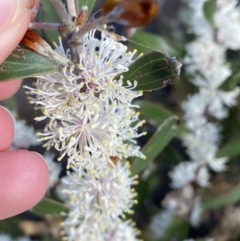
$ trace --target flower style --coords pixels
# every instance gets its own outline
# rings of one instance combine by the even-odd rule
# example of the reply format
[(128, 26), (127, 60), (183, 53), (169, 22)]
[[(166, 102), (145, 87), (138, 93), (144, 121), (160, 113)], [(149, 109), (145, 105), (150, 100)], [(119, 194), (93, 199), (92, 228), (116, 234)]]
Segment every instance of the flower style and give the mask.
[[(139, 113), (132, 109), (138, 107), (131, 104), (133, 99), (142, 95), (142, 93), (132, 90), (137, 84), (124, 86), (122, 77), (115, 79), (116, 75), (120, 74), (128, 70), (128, 66), (132, 63), (134, 53), (128, 52), (125, 46), (102, 34), (100, 40), (94, 37), (95, 30), (83, 36), (82, 45), (79, 46), (79, 62), (77, 67), (64, 67), (62, 71), (57, 73), (39, 76), (35, 88), (25, 87), (31, 91), (27, 93), (35, 96), (29, 98), (31, 103), (36, 104), (36, 108), (42, 110), (44, 116), (36, 118), (36, 120), (50, 119), (43, 132), (38, 134), (42, 140), (48, 141), (43, 145), (49, 148), (53, 145), (61, 154), (60, 161), (66, 154), (68, 157), (68, 167), (74, 166), (83, 167), (91, 170), (95, 168), (101, 170), (107, 167), (111, 161), (111, 156), (116, 156), (120, 159), (135, 156), (144, 157), (134, 139), (144, 134), (138, 134), (137, 130), (145, 121), (137, 122)], [(67, 52), (58, 48), (58, 52), (64, 53), (68, 56)]]

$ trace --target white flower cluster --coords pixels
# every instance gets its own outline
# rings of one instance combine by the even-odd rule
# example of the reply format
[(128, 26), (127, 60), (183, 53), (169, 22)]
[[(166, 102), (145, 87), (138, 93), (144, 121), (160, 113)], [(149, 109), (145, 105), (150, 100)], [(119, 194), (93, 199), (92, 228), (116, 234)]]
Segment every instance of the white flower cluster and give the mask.
[(36, 118), (36, 120), (41, 120), (49, 118), (49, 122), (45, 128), (43, 133), (38, 134), (42, 140), (47, 141), (44, 145), (48, 148), (54, 146), (61, 154), (60, 161), (66, 154), (68, 157), (68, 167), (75, 166), (87, 168), (88, 170), (97, 169), (101, 170), (106, 168), (111, 162), (110, 156), (116, 156), (120, 159), (135, 156), (144, 157), (134, 139), (140, 136), (137, 132), (138, 127), (142, 125), (144, 121), (136, 123), (139, 113), (132, 109), (138, 107), (131, 104), (132, 100), (143, 93), (131, 90), (136, 86), (123, 86), (123, 81), (121, 78), (116, 80), (115, 76), (128, 70), (128, 67), (132, 60), (134, 53), (127, 52), (127, 47), (102, 34), (100, 40), (94, 37), (95, 30), (83, 36), (82, 44), (79, 48), (79, 63), (77, 67), (64, 67), (62, 72), (39, 76), (36, 84), (36, 88), (26, 87), (29, 91), (28, 94), (35, 95), (29, 99), (31, 103), (36, 104), (36, 108), (41, 109), (44, 116)]
[[(183, 138), (190, 160), (190, 161), (179, 163), (169, 174), (172, 181), (172, 187), (177, 190), (170, 193), (166, 196), (164, 202), (166, 207), (172, 207), (180, 217), (182, 214), (179, 210), (185, 210), (183, 216), (189, 218), (190, 223), (194, 226), (198, 225), (201, 217), (201, 201), (198, 193), (196, 187), (208, 187), (210, 176), (208, 168), (216, 172), (220, 172), (225, 170), (225, 164), (229, 158), (225, 157), (218, 158), (217, 155), (220, 139), (221, 129), (219, 122), (228, 116), (228, 109), (236, 104), (236, 99), (239, 94), (239, 89), (237, 88), (231, 91), (224, 91), (220, 89), (221, 85), (231, 76), (232, 72), (229, 65), (226, 62), (226, 53), (227, 49), (240, 50), (240, 9), (237, 5), (237, 1), (233, 0), (216, 0), (217, 7), (214, 16), (214, 21), (215, 29), (209, 24), (205, 17), (203, 8), (206, 0), (187, 0), (189, 5), (192, 10), (192, 16), (190, 29), (196, 36), (196, 40), (186, 46), (186, 56), (184, 59), (185, 69), (187, 74), (192, 77), (192, 83), (199, 89), (198, 93), (191, 95), (183, 104), (184, 118), (185, 124), (189, 131)], [(192, 195), (185, 195), (188, 191)]]
[[(42, 140), (47, 142), (43, 145), (49, 148), (53, 145), (61, 154), (59, 161), (66, 156), (68, 157), (68, 168), (73, 169), (62, 181), (58, 188), (59, 195), (70, 209), (63, 223), (63, 236), (67, 241), (90, 240), (103, 241), (137, 240), (138, 231), (134, 227), (131, 222), (127, 222), (120, 219), (125, 217), (124, 213), (130, 213), (136, 194), (131, 186), (136, 184), (136, 177), (130, 177), (129, 164), (124, 160), (131, 156), (144, 157), (134, 139), (146, 133), (138, 134), (138, 129), (145, 121), (138, 121), (139, 113), (134, 110), (139, 107), (131, 103), (134, 98), (141, 96), (143, 92), (133, 91), (137, 83), (124, 85), (122, 76), (116, 79), (116, 76), (128, 70), (128, 66), (132, 63), (135, 52), (127, 52), (127, 47), (107, 36), (102, 33), (100, 39), (95, 37), (95, 30), (86, 34), (82, 39), (82, 43), (78, 48), (79, 62), (63, 68), (61, 72), (39, 76), (35, 88), (25, 86), (28, 90), (30, 102), (43, 112), (43, 116), (35, 118), (38, 121), (49, 118), (49, 122), (42, 133), (38, 133)], [(61, 42), (56, 51), (71, 62), (71, 55), (69, 51), (65, 51)]]
[[(69, 208), (69, 213), (63, 224), (63, 233), (69, 241), (84, 240), (97, 240), (102, 241), (107, 240), (121, 240), (121, 238), (128, 240), (136, 240), (136, 234), (139, 234), (134, 228), (131, 223), (122, 221), (120, 217), (124, 218), (126, 213), (132, 213), (131, 208), (135, 201), (136, 194), (132, 186), (133, 185), (137, 184), (136, 177), (130, 177), (129, 166), (128, 162), (124, 165), (120, 162), (118, 162), (115, 168), (108, 168), (105, 172), (101, 173), (94, 171), (91, 173), (82, 172), (80, 176), (77, 171), (72, 173), (62, 179), (61, 186), (58, 190), (60, 196), (65, 202)], [(127, 229), (121, 234), (121, 230), (124, 226)], [(89, 231), (89, 226), (91, 227)]]
[[(220, 87), (232, 73), (229, 66), (226, 62), (226, 49), (240, 49), (240, 33), (235, 31), (240, 27), (240, 10), (235, 0), (217, 0), (217, 8), (214, 17), (214, 23), (217, 29), (216, 33), (204, 17), (203, 8), (205, 1), (195, 0), (188, 2), (193, 11), (192, 20), (192, 30), (197, 36), (196, 40), (187, 46), (186, 50), (187, 54), (184, 60), (186, 67), (186, 72), (193, 78), (192, 83), (199, 88), (199, 92), (188, 97), (188, 100), (183, 103), (184, 117), (186, 126), (191, 132), (184, 137), (184, 142), (191, 161), (189, 162), (181, 163), (174, 168), (170, 175), (172, 179), (172, 186), (176, 188), (182, 188), (189, 183), (194, 183), (204, 187), (208, 186), (209, 180), (209, 176), (207, 166), (216, 172), (220, 172), (224, 170), (227, 157), (216, 158), (220, 139), (220, 134), (221, 128), (216, 122), (227, 117), (229, 108), (236, 104), (236, 99), (239, 94), (239, 89), (237, 88), (231, 91), (221, 91)], [(229, 44), (229, 39), (234, 39), (230, 42), (235, 46), (234, 47)]]

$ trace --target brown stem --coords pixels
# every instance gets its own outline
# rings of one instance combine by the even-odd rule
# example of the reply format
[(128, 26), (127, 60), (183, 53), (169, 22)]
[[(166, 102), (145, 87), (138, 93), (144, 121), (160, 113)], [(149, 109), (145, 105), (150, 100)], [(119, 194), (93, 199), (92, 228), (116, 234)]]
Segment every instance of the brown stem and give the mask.
[(77, 12), (76, 7), (75, 0), (66, 0), (67, 4), (68, 12), (69, 13), (71, 17), (77, 17)]
[(72, 24), (72, 19), (70, 15), (68, 13), (65, 6), (62, 2), (63, 1), (57, 0), (48, 0), (51, 2), (55, 9), (57, 13), (60, 18), (60, 19), (65, 26), (68, 26)]
[(59, 31), (60, 27), (61, 29), (61, 24), (57, 23), (37, 22), (32, 22), (34, 23), (30, 23), (29, 26), (30, 29), (41, 29), (55, 31)]
[(86, 24), (80, 29), (75, 33), (73, 35), (69, 41), (69, 43), (72, 43), (77, 44), (81, 43), (81, 37), (82, 37), (87, 33), (91, 31), (91, 30), (98, 29), (98, 26), (107, 23), (107, 19), (103, 16), (100, 16), (102, 17), (96, 19), (93, 21)]

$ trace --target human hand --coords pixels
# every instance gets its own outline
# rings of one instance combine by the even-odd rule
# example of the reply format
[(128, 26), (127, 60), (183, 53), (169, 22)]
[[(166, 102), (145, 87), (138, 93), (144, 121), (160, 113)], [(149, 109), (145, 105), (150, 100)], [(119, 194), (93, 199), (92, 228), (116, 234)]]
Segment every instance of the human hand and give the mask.
[[(41, 200), (47, 190), (49, 177), (47, 165), (45, 163), (42, 157), (37, 153), (24, 150), (19, 150), (9, 151), (14, 134), (14, 120), (9, 111), (3, 107), (0, 106), (0, 220), (19, 214), (29, 209)], [(22, 38), (28, 27), (30, 21), (34, 12), (33, 7), (37, 5), (39, 1), (29, 0), (0, 0), (0, 63), (2, 63), (6, 58), (15, 48)], [(21, 80), (13, 80), (0, 83), (0, 100), (4, 100), (15, 94), (21, 84)]]

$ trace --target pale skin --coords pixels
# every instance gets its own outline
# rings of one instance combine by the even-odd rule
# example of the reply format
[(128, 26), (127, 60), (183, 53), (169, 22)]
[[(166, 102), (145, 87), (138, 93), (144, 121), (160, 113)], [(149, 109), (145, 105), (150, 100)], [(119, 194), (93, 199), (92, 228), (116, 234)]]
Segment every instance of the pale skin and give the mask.
[[(31, 208), (41, 200), (47, 190), (49, 177), (48, 169), (42, 157), (37, 153), (24, 150), (9, 151), (14, 133), (14, 120), (8, 110), (0, 106), (0, 220), (8, 218), (21, 213)], [(0, 0), (0, 63), (2, 63), (18, 44), (29, 26), (30, 21), (34, 14), (33, 7), (38, 5), (38, 1), (30, 0)], [(0, 100), (5, 100), (14, 95), (21, 85), (21, 80), (12, 80), (5, 82), (0, 82)]]

